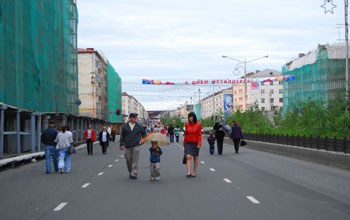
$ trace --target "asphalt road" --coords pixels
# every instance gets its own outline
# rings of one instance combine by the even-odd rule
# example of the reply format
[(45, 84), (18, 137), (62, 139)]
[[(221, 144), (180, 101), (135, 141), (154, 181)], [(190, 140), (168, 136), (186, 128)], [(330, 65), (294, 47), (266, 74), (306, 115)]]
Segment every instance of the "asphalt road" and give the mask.
[(303, 220), (323, 219), (328, 220), (342, 220), (350, 218), (350, 171), (343, 170), (244, 148), (236, 155), (231, 145), (224, 145), (224, 155), (210, 155), (207, 143), (203, 139), (203, 146), (200, 152), (200, 162), (196, 178), (185, 178), (186, 170), (182, 162), (183, 150), (181, 146), (176, 144), (162, 147), (163, 153), (161, 160), (161, 180), (154, 182), (149, 181), (149, 145), (142, 145), (139, 164), (139, 174), (137, 180), (129, 179), (123, 154), (118, 147), (118, 143), (112, 143), (108, 150), (108, 155), (102, 155), (100, 146), (94, 144), (94, 156), (88, 156), (85, 147), (76, 154), (72, 156), (72, 168), (71, 173), (59, 174), (55, 173), (45, 174), (45, 160), (9, 170), (0, 172), (0, 220), (14, 219), (18, 220), (45, 219), (56, 220), (69, 219), (99, 220), (110, 219), (190, 219), (213, 220), (230, 219)]

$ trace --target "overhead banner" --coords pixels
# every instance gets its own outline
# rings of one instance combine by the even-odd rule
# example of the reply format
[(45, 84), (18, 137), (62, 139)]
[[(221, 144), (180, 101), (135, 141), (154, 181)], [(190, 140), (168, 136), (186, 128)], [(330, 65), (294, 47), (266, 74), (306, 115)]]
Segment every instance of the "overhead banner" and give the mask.
[[(143, 79), (141, 84), (152, 85), (199, 85), (220, 84), (238, 84), (245, 83), (245, 79), (241, 79), (229, 80), (230, 79), (222, 80), (204, 80), (186, 81), (183, 83), (166, 82), (164, 83), (160, 80), (153, 80)], [(247, 83), (261, 82), (282, 81), (290, 81), (295, 80), (295, 76), (293, 75), (288, 75), (284, 76), (271, 77), (257, 78), (249, 78), (247, 79)]]

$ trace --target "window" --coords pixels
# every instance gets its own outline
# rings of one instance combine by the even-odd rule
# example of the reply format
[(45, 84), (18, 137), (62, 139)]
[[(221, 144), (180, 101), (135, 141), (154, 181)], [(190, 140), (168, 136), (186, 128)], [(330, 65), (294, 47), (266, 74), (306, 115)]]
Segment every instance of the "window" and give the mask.
[(279, 102), (282, 103), (283, 103), (283, 98), (279, 98)]
[(282, 94), (283, 93), (283, 89), (279, 89), (279, 94)]
[(262, 85), (264, 85), (264, 82), (259, 83)]
[(284, 83), (281, 81), (279, 81), (279, 85), (282, 85)]
[(264, 111), (265, 111), (265, 107), (261, 107), (261, 110)]
[(270, 94), (273, 94), (274, 92), (274, 90), (272, 89), (270, 89)]
[(273, 81), (270, 81), (270, 85), (273, 85)]
[(274, 103), (274, 98), (270, 98), (270, 103)]
[(265, 99), (263, 98), (261, 98), (261, 103), (265, 103)]
[(261, 94), (265, 94), (265, 90), (263, 88), (261, 91)]
[(283, 107), (280, 107), (280, 111), (283, 111)]

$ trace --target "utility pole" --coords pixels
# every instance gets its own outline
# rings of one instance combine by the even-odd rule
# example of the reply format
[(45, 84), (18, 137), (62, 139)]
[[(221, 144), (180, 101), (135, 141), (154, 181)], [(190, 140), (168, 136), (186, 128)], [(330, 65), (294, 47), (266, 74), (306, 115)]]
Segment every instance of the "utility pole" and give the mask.
[(349, 74), (348, 70), (349, 64), (349, 52), (348, 35), (348, 0), (344, 0), (345, 7), (344, 5), (345, 11), (345, 32), (346, 50), (346, 63), (345, 67), (346, 71), (345, 70), (346, 78), (346, 96), (345, 96), (347, 101), (349, 101)]

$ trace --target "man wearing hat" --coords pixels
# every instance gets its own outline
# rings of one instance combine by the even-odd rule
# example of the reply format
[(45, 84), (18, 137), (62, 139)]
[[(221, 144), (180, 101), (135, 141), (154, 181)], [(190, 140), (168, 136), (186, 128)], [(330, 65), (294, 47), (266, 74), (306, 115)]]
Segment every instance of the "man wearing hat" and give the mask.
[(138, 163), (139, 158), (140, 146), (144, 141), (140, 139), (146, 137), (146, 133), (142, 125), (136, 122), (137, 114), (131, 113), (129, 116), (129, 121), (123, 126), (120, 138), (120, 149), (123, 150), (125, 149), (125, 157), (127, 166), (129, 173), (129, 178), (133, 179), (137, 179)]

